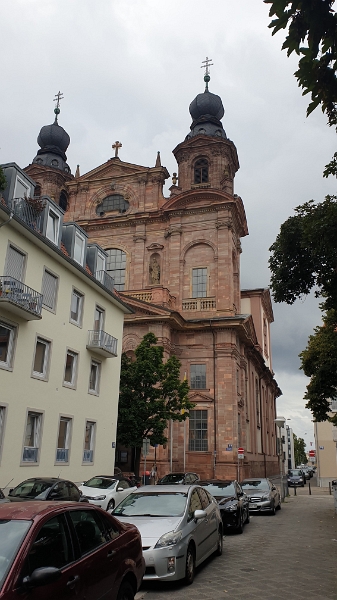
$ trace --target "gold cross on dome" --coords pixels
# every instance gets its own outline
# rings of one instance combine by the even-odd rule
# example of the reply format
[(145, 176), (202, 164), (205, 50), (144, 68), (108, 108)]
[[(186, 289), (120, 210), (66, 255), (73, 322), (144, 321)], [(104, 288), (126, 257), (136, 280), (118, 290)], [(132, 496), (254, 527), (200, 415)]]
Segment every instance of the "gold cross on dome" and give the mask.
[(202, 63), (201, 68), (205, 68), (205, 75), (209, 75), (209, 67), (212, 66), (213, 66), (212, 59), (209, 59), (207, 56), (205, 61), (202, 61), (203, 65)]
[(60, 102), (63, 98), (63, 93), (62, 93), (59, 91), (55, 96), (54, 101), (56, 101), (57, 102), (56, 107), (57, 108), (59, 108)]
[(122, 142), (121, 144), (119, 141), (116, 141), (112, 146), (112, 147), (115, 151), (115, 157), (118, 157), (118, 152), (119, 148), (123, 147), (122, 146)]

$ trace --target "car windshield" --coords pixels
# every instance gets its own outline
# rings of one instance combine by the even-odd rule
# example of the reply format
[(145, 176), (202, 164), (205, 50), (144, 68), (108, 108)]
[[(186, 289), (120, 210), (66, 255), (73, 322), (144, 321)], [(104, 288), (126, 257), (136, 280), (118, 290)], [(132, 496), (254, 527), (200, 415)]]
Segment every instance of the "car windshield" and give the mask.
[(33, 499), (34, 499), (43, 494), (44, 495), (52, 486), (54, 482), (39, 480), (29, 480), (22, 483), (11, 491), (8, 496)]
[(301, 470), (297, 469), (293, 470), (289, 470), (288, 473), (289, 476), (301, 476), (302, 472)]
[(184, 512), (187, 498), (187, 494), (181, 492), (173, 493), (159, 493), (155, 492), (147, 493), (138, 492), (130, 495), (119, 504), (112, 514), (118, 516), (127, 516), (125, 517), (138, 516), (169, 517), (181, 516)]
[(83, 484), (84, 486), (94, 488), (103, 489), (107, 489), (111, 487), (116, 483), (116, 479), (96, 476), (92, 478)]
[(174, 484), (179, 483), (184, 479), (184, 474), (182, 473), (176, 473), (174, 474), (168, 474), (162, 478), (160, 479), (160, 483), (170, 484)]
[(220, 497), (235, 496), (236, 493), (235, 488), (233, 482), (223, 482), (218, 484), (214, 483), (201, 483), (202, 487), (205, 487), (210, 494), (216, 497)]
[(0, 520), (0, 591), (7, 573), (10, 568), (15, 557), (19, 549), (21, 543), (28, 530), (31, 525), (31, 521), (23, 520)]
[(263, 491), (267, 491), (269, 490), (269, 486), (267, 481), (265, 480), (246, 480), (241, 483), (241, 487), (244, 489), (253, 489)]

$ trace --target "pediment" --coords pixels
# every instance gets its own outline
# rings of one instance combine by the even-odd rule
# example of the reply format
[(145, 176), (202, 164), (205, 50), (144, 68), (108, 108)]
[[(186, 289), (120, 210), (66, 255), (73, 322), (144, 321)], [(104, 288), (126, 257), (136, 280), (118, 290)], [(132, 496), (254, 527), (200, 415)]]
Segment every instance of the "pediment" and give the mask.
[(189, 396), (189, 401), (197, 403), (202, 403), (200, 402), (206, 403), (204, 402), (210, 403), (208, 402), (213, 402), (213, 398), (210, 396), (206, 394), (198, 392), (193, 391), (192, 394), (190, 391)]
[(203, 189), (194, 189), (174, 196), (167, 201), (163, 207), (163, 212), (168, 211), (179, 210), (189, 208), (205, 208), (223, 203), (233, 202), (234, 201), (232, 196), (219, 190)]
[(147, 174), (150, 169), (146, 167), (124, 162), (116, 158), (112, 158), (112, 159), (83, 175), (80, 178), (76, 179), (77, 182), (82, 183), (93, 180), (116, 177), (138, 175), (143, 176)]

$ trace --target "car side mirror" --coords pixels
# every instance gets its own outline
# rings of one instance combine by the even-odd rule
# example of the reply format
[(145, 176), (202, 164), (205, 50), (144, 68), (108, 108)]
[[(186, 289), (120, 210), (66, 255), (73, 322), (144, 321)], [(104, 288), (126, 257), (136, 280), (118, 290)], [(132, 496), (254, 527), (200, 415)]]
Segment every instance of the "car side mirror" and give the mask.
[(13, 491), (14, 488), (10, 488), (8, 495), (11, 495)]
[(125, 490), (121, 487), (118, 487), (116, 491), (119, 491), (117, 492), (122, 491)]
[(202, 510), (195, 510), (194, 513), (194, 517), (195, 521), (197, 521), (203, 518), (206, 518), (207, 516), (206, 511)]
[(60, 578), (62, 574), (60, 569), (53, 567), (43, 567), (35, 569), (31, 575), (24, 578), (23, 581), (23, 585), (30, 587), (38, 587), (47, 585), (56, 581)]

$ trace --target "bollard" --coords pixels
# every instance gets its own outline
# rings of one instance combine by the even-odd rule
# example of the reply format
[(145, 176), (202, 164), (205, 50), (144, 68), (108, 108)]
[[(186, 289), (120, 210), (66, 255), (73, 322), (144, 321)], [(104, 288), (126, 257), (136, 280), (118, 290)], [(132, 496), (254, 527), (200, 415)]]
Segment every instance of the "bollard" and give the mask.
[(297, 494), (297, 491), (296, 484), (294, 484), (294, 496), (298, 495)]
[(308, 483), (309, 485), (309, 495), (311, 495), (311, 490), (310, 479)]
[(329, 495), (331, 495), (332, 494), (331, 483), (329, 480), (328, 484), (329, 482)]

